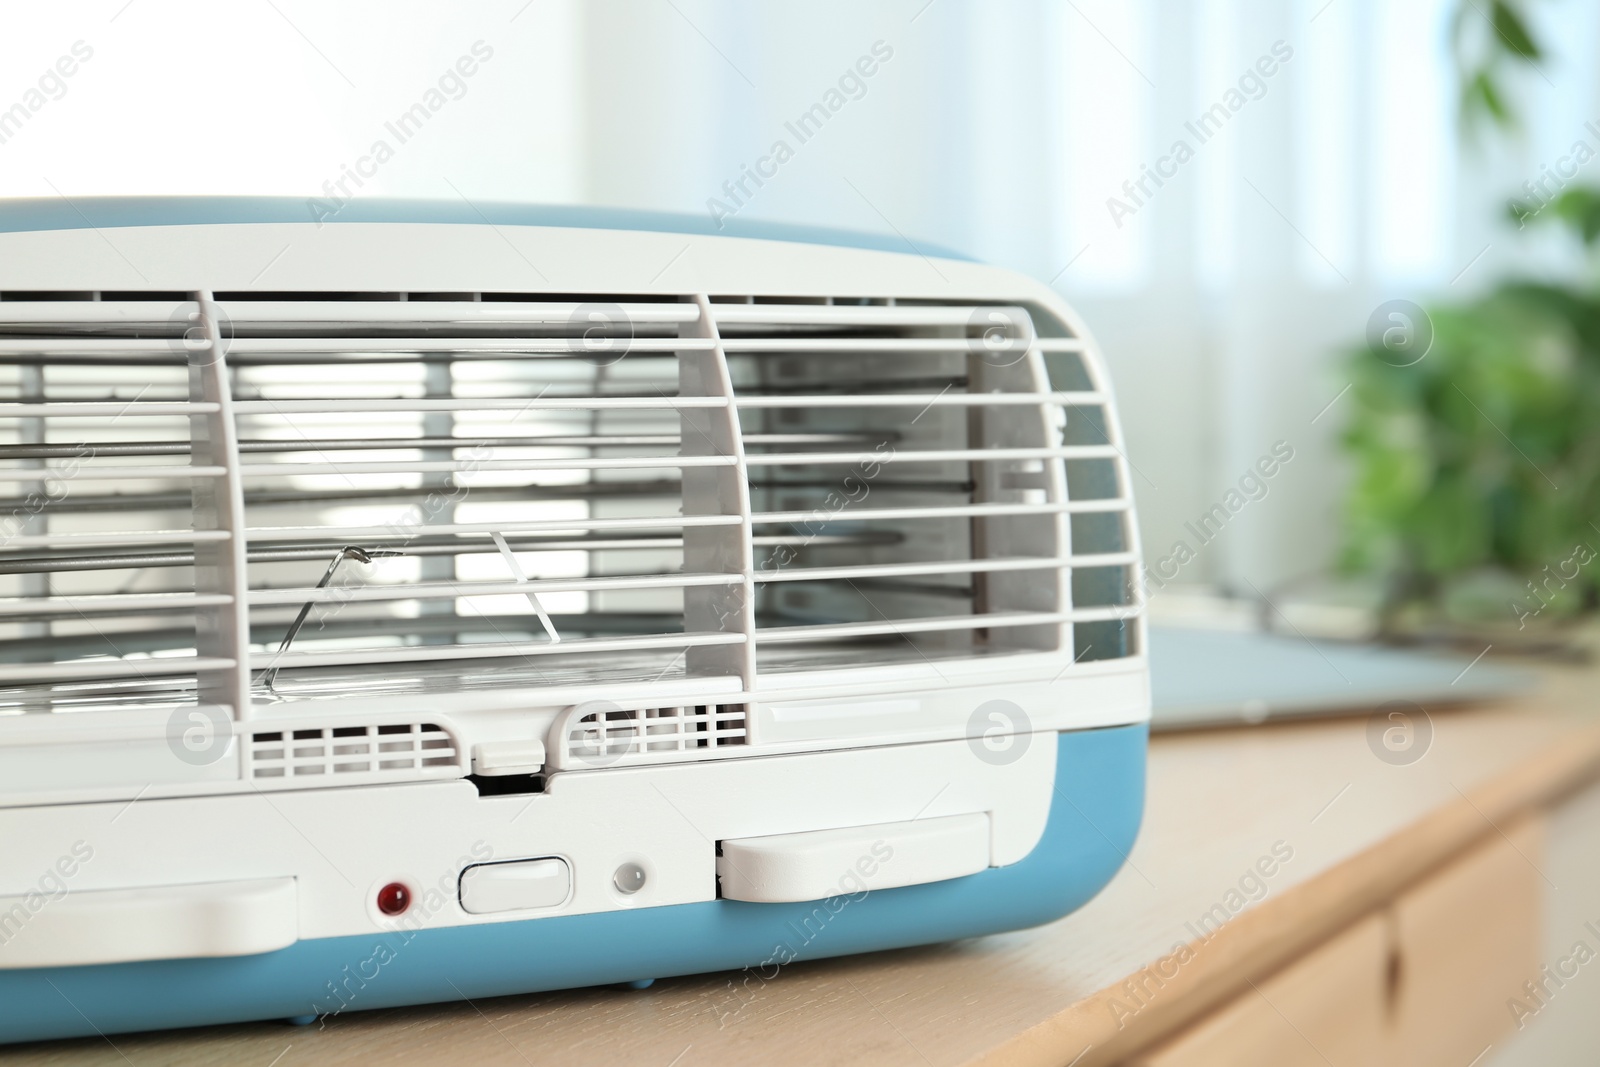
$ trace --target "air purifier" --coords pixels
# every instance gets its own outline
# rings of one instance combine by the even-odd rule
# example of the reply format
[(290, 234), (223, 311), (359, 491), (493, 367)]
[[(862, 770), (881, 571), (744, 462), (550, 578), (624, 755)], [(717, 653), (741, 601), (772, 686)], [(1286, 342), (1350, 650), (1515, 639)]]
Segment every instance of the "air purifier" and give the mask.
[(0, 208), (0, 1040), (14, 1041), (261, 1019), (309, 1020), (349, 1011), (725, 971), (744, 987), (793, 961), (956, 939), (1047, 923), (1087, 902), (1123, 863), (1141, 817), (1148, 708), (1138, 540), (1118, 417), (1102, 360), (1080, 320), (1048, 286), (900, 240), (571, 209), (354, 200), (333, 214), (294, 200), (61, 200)]

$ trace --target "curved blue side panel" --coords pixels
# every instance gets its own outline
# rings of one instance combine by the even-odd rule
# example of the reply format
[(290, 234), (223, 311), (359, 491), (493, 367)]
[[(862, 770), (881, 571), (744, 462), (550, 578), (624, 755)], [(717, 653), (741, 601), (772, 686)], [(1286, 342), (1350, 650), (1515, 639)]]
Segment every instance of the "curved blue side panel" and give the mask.
[(292, 223), (439, 223), (543, 226), (594, 229), (618, 229), (773, 240), (922, 255), (970, 261), (971, 255), (901, 236), (741, 218), (714, 219), (710, 216), (581, 205), (546, 205), (488, 201), (466, 202), (381, 197), (349, 199), (342, 206), (316, 198), (221, 196), (150, 196), (132, 197), (39, 198), (0, 200), (0, 233), (66, 229), (211, 224)]
[(781, 963), (966, 938), (1037, 925), (1061, 917), (1090, 900), (1122, 866), (1143, 816), (1146, 725), (1061, 733), (1056, 788), (1045, 837), (1023, 862), (944, 882), (872, 892), (860, 898), (784, 905), (715, 901), (618, 912), (305, 941), (269, 954), (221, 959), (179, 960), (0, 972), (0, 1041), (20, 1041), (323, 1014), (587, 986), (742, 968), (769, 979)]

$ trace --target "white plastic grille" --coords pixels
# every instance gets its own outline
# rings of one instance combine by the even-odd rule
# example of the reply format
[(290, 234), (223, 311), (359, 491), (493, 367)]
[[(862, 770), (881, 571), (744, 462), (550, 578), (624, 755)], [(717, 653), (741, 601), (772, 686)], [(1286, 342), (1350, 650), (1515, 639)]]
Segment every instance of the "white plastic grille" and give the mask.
[(566, 744), (556, 763), (564, 767), (665, 762), (684, 756), (695, 757), (713, 750), (745, 745), (747, 741), (747, 707), (743, 704), (703, 704), (627, 709), (605, 707), (579, 712), (562, 733)]
[[(756, 551), (756, 659), (762, 673), (1072, 648), (1079, 661), (1127, 656), (1137, 596), (1125, 472), (1106, 395), (1090, 375), (1081, 342), (1069, 337), (1038, 338), (1032, 316), (1022, 307), (832, 302), (825, 305), (746, 302), (716, 308), (746, 440)], [(1052, 384), (1050, 363), (1059, 367), (1061, 383)], [(848, 443), (810, 444), (817, 437)]]
[(259, 779), (338, 777), (344, 785), (358, 780), (411, 779), (431, 777), (457, 777), (461, 772), (461, 763), (455, 742), (441, 726), (424, 721), (335, 727), (289, 729), (251, 733), (249, 747), (249, 776)]
[(741, 516), (684, 496), (687, 470), (730, 481), (735, 460), (726, 449), (695, 449), (683, 439), (694, 412), (728, 413), (727, 397), (698, 393), (684, 369), (714, 359), (710, 344), (679, 335), (700, 317), (694, 304), (636, 302), (600, 309), (572, 303), (451, 297), (428, 300), (231, 299), (224, 302), (234, 333), (229, 347), (250, 549), (250, 605), (259, 698), (393, 684), (393, 663), (425, 665), (401, 684), (447, 688), (480, 684), (540, 685), (613, 679), (636, 673), (682, 675), (686, 649), (740, 642), (738, 635), (685, 627), (685, 601), (694, 590), (727, 588), (744, 580), (736, 569), (685, 566), (685, 529), (740, 526)]
[(232, 714), (239, 701), (240, 654), (227, 617), (237, 600), (226, 578), (234, 534), (227, 513), (232, 460), (219, 366), (208, 358), (196, 302), (175, 293), (7, 293), (0, 296), (0, 715), (60, 711), (85, 712), (212, 703)]
[(0, 712), (194, 701), (262, 706), (293, 698), (719, 678), (753, 689), (759, 674), (1033, 652), (1069, 653), (1079, 661), (1129, 656), (1138, 599), (1126, 469), (1107, 391), (1081, 341), (1019, 307), (868, 300), (582, 297), (466, 293), (194, 294), (0, 294), (0, 473), (23, 493), (87, 446), (69, 493), (26, 515), (1, 548)]

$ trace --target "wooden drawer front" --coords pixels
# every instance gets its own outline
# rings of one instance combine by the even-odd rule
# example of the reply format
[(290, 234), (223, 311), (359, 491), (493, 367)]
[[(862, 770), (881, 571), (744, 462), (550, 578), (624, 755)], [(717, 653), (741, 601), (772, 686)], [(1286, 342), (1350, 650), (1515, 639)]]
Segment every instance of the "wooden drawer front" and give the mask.
[(1382, 1067), (1466, 1067), (1515, 1026), (1507, 1000), (1526, 997), (1522, 984), (1539, 978), (1540, 917), (1544, 883), (1536, 865), (1543, 863), (1543, 821), (1528, 818), (1489, 838), (1400, 895), (1391, 905), (1359, 922), (1179, 1034), (1129, 1061), (1127, 1067)]
[(1348, 929), (1173, 1038), (1129, 1062), (1137, 1067), (1329, 1067), (1371, 1067), (1382, 1059), (1385, 1042), (1385, 974), (1388, 964), (1389, 933), (1383, 917), (1371, 916)]
[(1512, 997), (1526, 998), (1522, 984), (1539, 978), (1540, 917), (1544, 883), (1538, 868), (1544, 857), (1542, 820), (1529, 819), (1510, 826), (1402, 895), (1392, 908), (1397, 970), (1392, 977), (1391, 1027), (1394, 1065), (1458, 1067), (1473, 1062), (1484, 1050), (1515, 1027), (1507, 1002)]

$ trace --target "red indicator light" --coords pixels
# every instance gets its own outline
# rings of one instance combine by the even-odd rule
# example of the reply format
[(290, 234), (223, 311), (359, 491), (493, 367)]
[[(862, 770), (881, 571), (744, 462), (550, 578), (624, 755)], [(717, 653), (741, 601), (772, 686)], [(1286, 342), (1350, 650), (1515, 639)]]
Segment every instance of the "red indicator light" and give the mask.
[(382, 913), (389, 916), (397, 916), (403, 913), (408, 909), (411, 899), (410, 891), (405, 885), (395, 882), (384, 886), (377, 894), (377, 906)]

